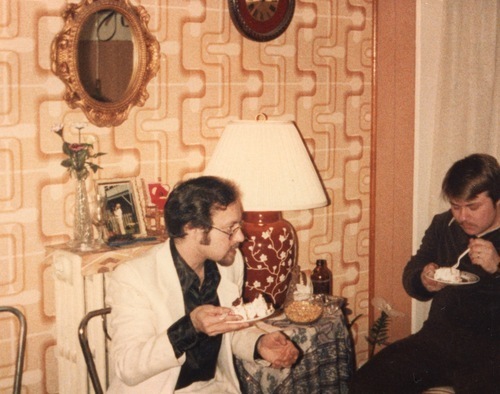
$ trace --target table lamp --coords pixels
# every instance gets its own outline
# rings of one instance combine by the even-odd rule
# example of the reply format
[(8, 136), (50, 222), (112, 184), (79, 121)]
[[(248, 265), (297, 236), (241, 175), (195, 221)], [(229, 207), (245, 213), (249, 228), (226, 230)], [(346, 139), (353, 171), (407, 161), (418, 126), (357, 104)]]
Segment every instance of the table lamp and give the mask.
[(246, 302), (250, 302), (260, 293), (278, 309), (284, 302), (293, 267), (296, 263), (297, 247), (296, 234), (291, 224), (282, 218), (281, 211), (310, 209), (325, 206), (329, 202), (316, 169), (297, 128), (292, 121), (272, 121), (265, 118), (252, 121), (233, 121), (227, 125), (203, 174), (218, 176), (232, 180), (238, 185), (242, 193), (244, 241), (240, 247), (246, 263), (245, 285), (242, 299)]

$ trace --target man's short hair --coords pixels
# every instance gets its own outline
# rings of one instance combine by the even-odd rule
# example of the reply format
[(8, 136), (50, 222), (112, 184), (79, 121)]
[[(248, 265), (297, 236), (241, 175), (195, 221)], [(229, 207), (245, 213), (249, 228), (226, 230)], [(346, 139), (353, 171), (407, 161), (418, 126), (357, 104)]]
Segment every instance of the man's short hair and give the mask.
[(454, 163), (446, 174), (442, 183), (442, 196), (449, 201), (452, 199), (471, 200), (481, 193), (486, 192), (495, 204), (500, 197), (500, 167), (496, 158), (487, 154), (472, 154)]
[(183, 238), (186, 234), (184, 230), (185, 225), (189, 223), (192, 227), (204, 229), (208, 232), (212, 225), (212, 217), (214, 210), (225, 210), (227, 206), (239, 200), (240, 198), (240, 193), (235, 183), (231, 181), (217, 177), (211, 176), (202, 176), (197, 178), (191, 179), (177, 184), (169, 194), (164, 210), (164, 218), (167, 231), (170, 237), (175, 238)]

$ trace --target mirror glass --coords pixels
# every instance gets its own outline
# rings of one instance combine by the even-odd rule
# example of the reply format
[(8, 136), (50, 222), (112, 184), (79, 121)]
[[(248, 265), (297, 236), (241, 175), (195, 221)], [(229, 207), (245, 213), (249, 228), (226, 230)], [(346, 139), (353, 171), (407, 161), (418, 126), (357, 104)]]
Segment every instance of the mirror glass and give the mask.
[(133, 37), (129, 22), (123, 14), (111, 9), (104, 9), (90, 15), (84, 22), (78, 40), (78, 75), (85, 91), (93, 98), (101, 102), (117, 102), (122, 98), (127, 90), (132, 77), (134, 61), (134, 46)]

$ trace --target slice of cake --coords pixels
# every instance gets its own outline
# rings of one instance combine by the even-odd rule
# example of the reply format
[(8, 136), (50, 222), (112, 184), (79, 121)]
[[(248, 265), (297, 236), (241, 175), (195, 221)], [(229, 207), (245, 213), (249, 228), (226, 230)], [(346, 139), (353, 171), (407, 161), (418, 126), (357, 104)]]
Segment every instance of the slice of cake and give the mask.
[(248, 320), (265, 317), (273, 313), (274, 309), (272, 305), (267, 304), (261, 293), (252, 302), (248, 303), (243, 303), (241, 297), (234, 301), (232, 307), (233, 313), (242, 316), (244, 320)]
[(442, 267), (440, 268), (435, 270), (434, 279), (436, 280), (440, 280), (452, 283), (459, 283), (463, 280), (461, 280), (461, 275), (460, 271), (456, 268), (452, 267)]

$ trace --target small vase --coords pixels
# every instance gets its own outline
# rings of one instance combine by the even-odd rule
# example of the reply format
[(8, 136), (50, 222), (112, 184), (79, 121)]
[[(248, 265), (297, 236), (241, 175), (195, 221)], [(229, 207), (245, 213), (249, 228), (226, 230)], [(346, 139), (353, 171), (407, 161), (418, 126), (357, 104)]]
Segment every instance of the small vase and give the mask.
[(76, 173), (75, 205), (74, 220), (74, 238), (71, 242), (72, 246), (83, 251), (93, 249), (94, 236), (93, 231), (92, 219), (90, 211), (87, 191), (86, 186), (86, 181), (87, 173)]

